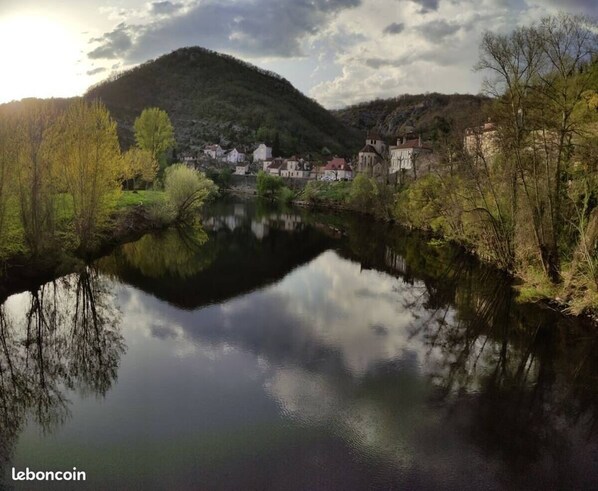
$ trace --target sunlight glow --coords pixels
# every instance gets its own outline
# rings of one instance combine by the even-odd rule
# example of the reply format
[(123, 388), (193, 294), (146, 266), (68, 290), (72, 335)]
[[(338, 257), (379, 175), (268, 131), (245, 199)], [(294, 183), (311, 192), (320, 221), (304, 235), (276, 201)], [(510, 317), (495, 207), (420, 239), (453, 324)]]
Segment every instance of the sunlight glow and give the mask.
[(28, 15), (20, 15), (15, 17), (0, 18), (0, 103), (27, 97), (65, 97), (80, 94), (84, 88), (85, 77), (80, 73), (84, 68), (76, 64), (81, 56), (79, 39), (68, 27), (48, 17)]

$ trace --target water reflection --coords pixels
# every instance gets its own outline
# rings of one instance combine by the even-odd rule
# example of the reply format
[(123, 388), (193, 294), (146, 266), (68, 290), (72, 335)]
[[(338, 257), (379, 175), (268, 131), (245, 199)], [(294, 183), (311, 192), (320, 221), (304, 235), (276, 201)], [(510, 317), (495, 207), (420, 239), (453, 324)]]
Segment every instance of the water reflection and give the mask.
[(114, 305), (111, 285), (92, 268), (88, 267), (82, 271), (46, 284), (33, 291), (13, 296), (0, 307), (0, 455), (4, 464), (9, 460), (18, 437), (29, 417), (45, 432), (50, 432), (69, 419), (68, 392), (75, 390), (81, 393), (103, 396), (108, 392), (116, 378), (120, 358), (125, 350), (119, 324), (120, 315)]
[[(85, 406), (99, 422), (71, 430), (104, 443), (101, 461), (105, 469), (95, 469), (95, 487), (190, 487), (200, 481), (207, 489), (272, 488), (539, 489), (590, 488), (597, 480), (598, 438), (596, 420), (598, 405), (598, 337), (593, 329), (532, 306), (519, 306), (514, 300), (510, 280), (449, 246), (431, 246), (426, 239), (356, 217), (274, 209), (255, 202), (218, 202), (206, 215), (203, 227), (166, 231), (123, 246), (96, 264), (103, 276), (92, 270), (48, 285), (2, 310), (2, 350), (11, 354), (0, 371), (4, 397), (21, 399), (21, 385), (44, 385), (54, 408), (69, 409), (60, 386), (105, 395), (110, 403), (101, 411)], [(116, 388), (113, 383), (124, 344), (111, 302), (121, 305), (129, 350)], [(17, 360), (30, 359), (33, 367), (40, 356), (45, 360), (42, 378), (38, 368), (26, 376)], [(2, 417), (17, 418), (38, 406), (31, 404)], [(110, 458), (108, 450), (121, 447), (125, 439), (130, 450)], [(114, 297), (108, 277), (120, 284)], [(101, 325), (103, 336), (87, 327)], [(88, 468), (98, 465), (92, 454)], [(28, 333), (24, 344), (17, 334)]]

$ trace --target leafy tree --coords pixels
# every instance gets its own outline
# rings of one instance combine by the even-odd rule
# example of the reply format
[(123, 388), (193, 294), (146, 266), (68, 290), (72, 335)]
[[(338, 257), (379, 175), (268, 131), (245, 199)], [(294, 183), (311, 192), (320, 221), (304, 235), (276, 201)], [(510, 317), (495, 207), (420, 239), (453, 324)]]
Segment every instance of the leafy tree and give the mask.
[(256, 183), (257, 191), (258, 196), (270, 199), (274, 199), (277, 195), (282, 187), (284, 187), (284, 182), (282, 178), (278, 176), (271, 175), (263, 171), (259, 171), (257, 177)]
[(135, 138), (139, 148), (150, 152), (155, 161), (162, 163), (166, 151), (175, 145), (173, 126), (168, 115), (165, 111), (155, 107), (144, 109), (141, 114), (134, 122)]
[(49, 132), (46, 147), (50, 162), (59, 173), (62, 186), (71, 196), (73, 207), (73, 226), (80, 250), (87, 251), (93, 247), (114, 206), (114, 199), (120, 188), (120, 178), (122, 173), (120, 148), (116, 131), (116, 124), (103, 104), (97, 101), (89, 103), (79, 99), (69, 107), (65, 114), (58, 119)]
[(0, 244), (4, 238), (5, 226), (5, 218), (8, 201), (12, 198), (16, 172), (17, 174), (17, 165), (18, 150), (16, 142), (17, 129), (15, 123), (4, 116), (0, 115)]
[(178, 219), (181, 220), (192, 218), (193, 214), (201, 208), (206, 200), (217, 191), (216, 185), (202, 173), (183, 164), (175, 164), (166, 169), (165, 176), (164, 186), (168, 201), (175, 210)]
[(156, 178), (158, 170), (158, 165), (151, 153), (147, 150), (143, 150), (139, 148), (133, 147), (123, 154), (123, 168), (124, 178), (126, 181), (133, 180), (133, 188), (135, 188), (140, 180), (147, 184), (153, 182)]
[(51, 101), (24, 101), (24, 105), (16, 119), (17, 123), (15, 138), (12, 143), (16, 146), (16, 151), (18, 155), (17, 178), (17, 184), (20, 208), (20, 214), (27, 245), (34, 256), (40, 255), (55, 239), (56, 206), (55, 197), (56, 193), (55, 180), (56, 172), (53, 161), (49, 158), (47, 140), (47, 133), (51, 125), (57, 116), (57, 110)]
[(365, 212), (372, 212), (376, 201), (377, 189), (374, 179), (369, 178), (363, 174), (358, 174), (352, 182), (349, 196), (349, 200), (352, 205), (353, 206), (360, 211)]

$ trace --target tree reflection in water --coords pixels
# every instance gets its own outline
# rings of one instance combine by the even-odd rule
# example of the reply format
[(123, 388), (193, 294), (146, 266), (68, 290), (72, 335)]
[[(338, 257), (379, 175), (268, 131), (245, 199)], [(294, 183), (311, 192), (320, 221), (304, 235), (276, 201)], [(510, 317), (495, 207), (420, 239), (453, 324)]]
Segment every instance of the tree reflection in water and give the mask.
[(17, 439), (28, 417), (32, 418), (45, 433), (53, 430), (69, 417), (68, 391), (77, 390), (82, 393), (104, 396), (116, 379), (119, 361), (126, 348), (120, 330), (120, 314), (115, 305), (111, 284), (89, 266), (82, 271), (46, 284), (31, 292), (20, 295), (18, 299), (27, 305), (19, 305), (25, 313), (20, 316), (11, 311), (10, 302), (0, 305), (0, 457), (3, 467), (7, 464)]
[(145, 276), (151, 278), (162, 278), (168, 276), (178, 278), (187, 278), (196, 274), (210, 264), (215, 254), (215, 250), (207, 246), (208, 236), (199, 223), (185, 226), (171, 228), (152, 234), (147, 234), (137, 241), (125, 244), (118, 249), (115, 253), (99, 261), (101, 269), (114, 274), (118, 272), (124, 262)]
[[(427, 318), (420, 319), (414, 327), (412, 334), (423, 339), (427, 348), (427, 365), (435, 390), (431, 403), (447, 405), (447, 417), (460, 426), (460, 433), (467, 435), (484, 451), (508, 463), (511, 469), (523, 471), (531, 466), (550, 466), (549, 461), (561, 461), (571, 449), (578, 432), (591, 439), (596, 438), (597, 393), (586, 386), (591, 379), (597, 387), (598, 360), (594, 355), (598, 346), (598, 336), (588, 328), (587, 332), (561, 316), (529, 306), (518, 305), (509, 279), (490, 269), (479, 266), (473, 267), (466, 256), (451, 252), (450, 260), (444, 260), (433, 279), (424, 280), (423, 294), (419, 298), (427, 313)], [(559, 476), (571, 484), (576, 476)]]

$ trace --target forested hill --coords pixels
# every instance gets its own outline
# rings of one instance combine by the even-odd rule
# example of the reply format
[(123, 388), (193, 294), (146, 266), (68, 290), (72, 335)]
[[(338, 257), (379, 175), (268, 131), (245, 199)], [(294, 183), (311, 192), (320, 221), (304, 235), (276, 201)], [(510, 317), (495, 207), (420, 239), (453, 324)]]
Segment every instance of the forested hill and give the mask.
[(133, 139), (132, 127), (134, 120), (144, 108), (155, 106), (167, 111), (174, 125), (179, 150), (201, 147), (206, 143), (220, 143), (226, 145), (249, 146), (258, 141), (273, 142), (279, 133), (280, 150), (283, 155), (319, 151), (324, 147), (335, 153), (350, 153), (358, 147), (362, 137), (356, 130), (347, 127), (328, 111), (293, 87), (288, 81), (273, 73), (262, 70), (232, 57), (197, 47), (179, 49), (154, 61), (150, 61), (92, 87), (86, 94), (86, 98), (99, 98), (105, 103), (119, 124), (120, 137), (126, 147)]
[(490, 99), (479, 95), (444, 94), (432, 93), (420, 95), (405, 95), (389, 99), (379, 99), (350, 106), (333, 112), (341, 122), (364, 133), (367, 130), (372, 130), (388, 139), (394, 139), (399, 134), (406, 131), (413, 131), (420, 132), (427, 138), (434, 138), (436, 132), (440, 129), (446, 130), (450, 128), (458, 130), (468, 126), (482, 122), (484, 115), (484, 106), (489, 103)]

